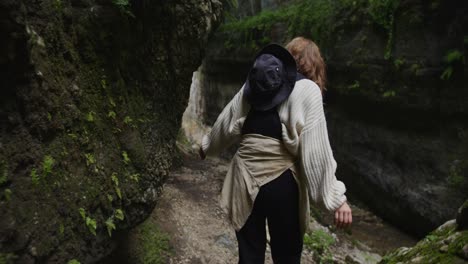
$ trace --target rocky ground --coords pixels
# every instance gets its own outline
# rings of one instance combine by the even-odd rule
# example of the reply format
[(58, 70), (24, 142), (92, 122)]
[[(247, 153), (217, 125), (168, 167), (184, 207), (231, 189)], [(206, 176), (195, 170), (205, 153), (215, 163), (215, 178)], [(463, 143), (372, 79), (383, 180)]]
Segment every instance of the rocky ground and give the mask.
[[(228, 161), (218, 159), (203, 161), (199, 160), (192, 156), (186, 156), (182, 166), (174, 170), (165, 184), (163, 193), (158, 205), (154, 211), (152, 217), (161, 231), (168, 234), (170, 247), (170, 253), (166, 263), (237, 263), (237, 244), (234, 231), (229, 225), (218, 205), (218, 197), (224, 176), (227, 170)], [(314, 220), (312, 224), (313, 230), (304, 248), (302, 263), (318, 263), (323, 260), (332, 258), (335, 263), (376, 263), (381, 260), (381, 255), (390, 250), (402, 246), (412, 246), (416, 241), (401, 233), (367, 211), (353, 205), (354, 223), (349, 231), (336, 230), (330, 225), (332, 218), (328, 213), (319, 213), (320, 223)], [(266, 263), (272, 263), (268, 248)]]

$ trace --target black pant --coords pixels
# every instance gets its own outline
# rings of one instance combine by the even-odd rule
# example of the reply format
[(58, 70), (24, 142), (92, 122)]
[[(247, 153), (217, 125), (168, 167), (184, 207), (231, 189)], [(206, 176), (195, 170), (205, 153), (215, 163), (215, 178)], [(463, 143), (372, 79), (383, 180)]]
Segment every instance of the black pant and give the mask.
[(300, 231), (299, 222), (299, 201), (298, 186), (289, 169), (276, 179), (262, 186), (256, 198), (252, 212), (245, 224), (236, 234), (239, 248), (239, 264), (251, 264), (264, 263), (266, 246), (266, 236), (265, 219), (267, 219), (271, 241), (270, 242), (272, 257), (275, 264), (291, 264), (300, 263), (301, 254), (303, 245), (303, 238)]

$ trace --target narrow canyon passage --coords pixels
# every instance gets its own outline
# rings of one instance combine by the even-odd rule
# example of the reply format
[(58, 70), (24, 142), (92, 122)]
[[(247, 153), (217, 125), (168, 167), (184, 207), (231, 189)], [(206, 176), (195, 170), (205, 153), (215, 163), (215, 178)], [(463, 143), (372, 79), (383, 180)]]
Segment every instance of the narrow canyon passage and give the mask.
[[(224, 177), (227, 170), (228, 161), (221, 159), (213, 159), (202, 161), (192, 154), (184, 157), (182, 166), (173, 170), (165, 184), (163, 192), (158, 204), (150, 217), (161, 231), (167, 234), (169, 238), (170, 251), (167, 263), (237, 263), (237, 243), (233, 229), (231, 228), (218, 204), (219, 195)], [(353, 210), (355, 217), (355, 223), (351, 229), (350, 234), (344, 231), (330, 232), (331, 220), (331, 215), (324, 214), (321, 218), (325, 225), (319, 224), (316, 220), (312, 220), (312, 234), (324, 234), (334, 239), (327, 251), (337, 263), (377, 263), (385, 252), (403, 246), (413, 246), (415, 240), (387, 224), (371, 213), (354, 205)], [(321, 245), (317, 245), (313, 248), (306, 243), (303, 250), (302, 263), (319, 263), (318, 260), (327, 256), (320, 255), (317, 251)], [(272, 263), (269, 248), (266, 254), (266, 263)]]

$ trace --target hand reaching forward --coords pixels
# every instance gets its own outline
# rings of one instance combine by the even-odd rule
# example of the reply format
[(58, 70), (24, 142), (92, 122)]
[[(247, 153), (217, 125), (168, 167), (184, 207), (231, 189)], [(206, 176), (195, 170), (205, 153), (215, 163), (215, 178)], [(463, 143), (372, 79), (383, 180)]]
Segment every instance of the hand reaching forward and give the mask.
[(351, 225), (352, 221), (352, 213), (351, 209), (347, 203), (348, 202), (344, 202), (335, 212), (335, 224), (337, 228), (345, 228)]

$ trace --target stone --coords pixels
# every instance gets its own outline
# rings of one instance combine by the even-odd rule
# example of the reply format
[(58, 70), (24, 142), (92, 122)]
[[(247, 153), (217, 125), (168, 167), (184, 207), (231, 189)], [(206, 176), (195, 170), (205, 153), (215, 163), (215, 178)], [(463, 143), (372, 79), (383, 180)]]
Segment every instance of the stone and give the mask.
[(424, 256), (418, 256), (413, 258), (412, 258), (410, 262), (411, 263), (422, 263), (423, 257)]
[(462, 257), (466, 260), (468, 260), (468, 244), (466, 244), (465, 246), (464, 244), (464, 248), (463, 246), (461, 253), (462, 251)]
[(223, 235), (219, 235), (216, 239), (215, 238), (216, 244), (222, 245), (222, 246), (227, 248), (231, 250), (235, 250), (237, 245), (236, 242), (232, 241), (227, 234), (221, 234)]
[[(9, 0), (0, 2), (0, 39), (4, 48), (0, 49), (1, 116), (0, 121), (0, 166), (8, 178), (8, 187), (12, 195), (8, 202), (1, 199), (0, 214), (4, 220), (15, 218), (14, 224), (0, 224), (0, 234), (8, 234), (0, 239), (0, 251), (17, 251), (19, 263), (28, 263), (46, 259), (56, 263), (64, 263), (75, 258), (84, 263), (97, 262), (112, 250), (112, 242), (117, 236), (108, 236), (105, 220), (114, 219), (115, 233), (124, 232), (141, 223), (153, 210), (172, 162), (177, 157), (175, 143), (182, 115), (186, 107), (192, 74), (201, 63), (209, 35), (219, 25), (223, 6), (219, 0), (133, 1), (122, 9), (112, 1), (94, 0), (53, 1), (28, 5)], [(123, 221), (115, 217), (117, 209), (122, 211)], [(33, 175), (39, 176), (39, 183), (32, 183)]]
[(449, 248), (448, 245), (444, 245), (438, 250), (442, 253), (447, 253)]

